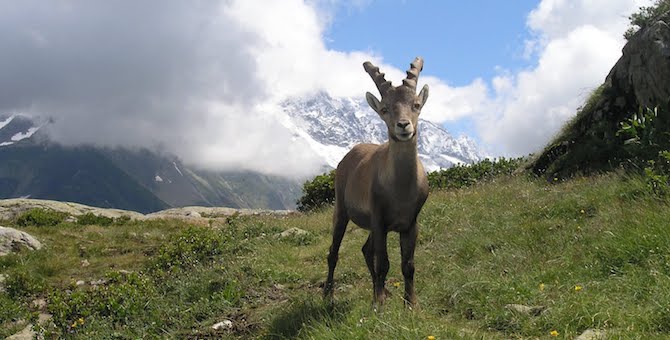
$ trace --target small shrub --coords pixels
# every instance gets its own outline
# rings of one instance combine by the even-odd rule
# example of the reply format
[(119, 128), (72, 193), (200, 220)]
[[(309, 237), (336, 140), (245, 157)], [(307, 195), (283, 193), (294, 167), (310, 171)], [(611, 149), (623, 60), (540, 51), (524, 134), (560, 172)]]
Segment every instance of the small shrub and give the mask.
[(157, 299), (157, 295), (154, 283), (145, 276), (134, 273), (123, 275), (116, 273), (107, 274), (108, 283), (101, 287), (90, 289), (78, 289), (74, 291), (55, 289), (49, 293), (48, 311), (52, 314), (57, 330), (64, 334), (72, 333), (80, 328), (92, 318), (100, 318), (107, 319), (113, 323), (120, 323), (125, 324), (134, 319), (140, 319), (146, 316), (152, 300)]
[(622, 144), (628, 158), (628, 166), (634, 169), (641, 169), (649, 191), (660, 197), (666, 197), (670, 191), (670, 136), (667, 113), (657, 108), (652, 109), (640, 107), (639, 111), (619, 124), (620, 128), (617, 132), (617, 136), (622, 139)]
[(652, 6), (648, 6), (640, 7), (638, 12), (631, 14), (629, 17), (630, 24), (631, 26), (625, 31), (624, 36), (627, 40), (631, 38), (639, 29), (646, 27), (653, 23), (653, 19), (666, 12), (670, 10), (670, 0), (656, 0)]
[(333, 204), (335, 199), (334, 181), (335, 179), (335, 169), (330, 172), (319, 175), (310, 181), (305, 182), (302, 189), (303, 195), (297, 202), (297, 210), (302, 212), (313, 211)]
[(42, 279), (28, 274), (24, 272), (15, 270), (9, 273), (4, 283), (6, 291), (10, 298), (17, 299), (28, 298), (42, 291), (44, 287), (44, 283)]
[(177, 235), (172, 237), (170, 241), (162, 246), (159, 250), (155, 260), (155, 269), (170, 270), (195, 266), (200, 263), (206, 262), (214, 256), (219, 255), (223, 253), (227, 244), (227, 237), (222, 233), (214, 230), (203, 228), (191, 227)]
[(459, 165), (446, 169), (429, 173), (428, 178), (429, 184), (432, 189), (451, 189), (464, 188), (480, 182), (493, 179), (502, 176), (510, 175), (521, 166), (522, 158), (512, 158), (508, 159), (503, 157), (495, 160), (486, 159), (477, 163), (466, 165)]
[(27, 211), (20, 215), (15, 223), (20, 226), (53, 226), (57, 225), (61, 223), (68, 217), (67, 213), (60, 212), (48, 209), (35, 208)]
[(114, 223), (116, 219), (100, 215), (96, 215), (90, 212), (87, 213), (82, 215), (77, 218), (77, 223), (81, 225), (91, 225), (108, 226)]

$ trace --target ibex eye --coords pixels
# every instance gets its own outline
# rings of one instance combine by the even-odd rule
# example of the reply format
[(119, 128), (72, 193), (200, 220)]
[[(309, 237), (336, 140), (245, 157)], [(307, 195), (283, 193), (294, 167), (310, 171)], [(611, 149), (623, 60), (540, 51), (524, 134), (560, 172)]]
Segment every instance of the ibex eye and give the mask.
[(384, 114), (388, 113), (388, 109), (385, 107), (381, 109), (381, 112)]
[(420, 103), (415, 103), (413, 107), (417, 110), (421, 108), (421, 107)]

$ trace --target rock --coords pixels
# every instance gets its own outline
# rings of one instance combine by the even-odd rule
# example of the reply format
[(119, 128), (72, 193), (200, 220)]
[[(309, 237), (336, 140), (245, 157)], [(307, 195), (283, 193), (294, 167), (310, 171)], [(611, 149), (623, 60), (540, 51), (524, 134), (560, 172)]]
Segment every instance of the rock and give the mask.
[(91, 285), (94, 286), (105, 285), (109, 282), (105, 279), (98, 279), (100, 280), (95, 280), (90, 282)]
[(78, 286), (82, 286), (86, 284), (86, 282), (82, 280), (77, 280), (79, 281), (76, 281), (75, 285)]
[(98, 216), (102, 216), (112, 218), (118, 218), (122, 216), (127, 216), (133, 219), (144, 220), (144, 215), (138, 212), (116, 209), (109, 209), (93, 207), (71, 202), (64, 202), (48, 200), (34, 199), (5, 199), (0, 201), (0, 220), (12, 220), (16, 218), (24, 212), (35, 208), (48, 209), (66, 213), (73, 216), (79, 216), (87, 213), (91, 213)]
[(198, 218), (202, 218), (202, 215), (196, 211), (191, 211), (187, 212), (186, 216), (191, 217)]
[[(6, 338), (6, 340), (30, 340), (39, 338), (37, 333), (33, 329), (33, 324), (28, 324), (24, 329), (17, 333)], [(51, 320), (52, 319), (52, 315), (44, 313), (40, 313), (38, 317), (38, 324), (42, 325)]]
[(12, 228), (0, 227), (0, 256), (8, 255), (10, 253), (15, 251), (19, 248), (24, 247), (33, 250), (39, 250), (42, 246), (40, 242), (37, 239), (25, 232), (17, 230)]
[(37, 336), (36, 332), (33, 331), (33, 325), (29, 324), (22, 330), (20, 332), (10, 336), (5, 339), (8, 340), (31, 340), (36, 338)]
[(547, 310), (548, 309), (544, 306), (527, 306), (519, 304), (509, 304), (505, 305), (505, 308), (518, 313), (532, 316), (537, 316), (541, 314)]
[(211, 328), (215, 330), (231, 330), (233, 327), (233, 322), (230, 320), (226, 319), (213, 325)]
[(275, 235), (276, 238), (297, 237), (295, 236), (306, 236), (310, 234), (308, 231), (295, 227), (283, 231), (284, 232), (280, 233)]
[(8, 276), (4, 274), (0, 274), (0, 292), (5, 292), (5, 290), (4, 283), (7, 277)]
[(86, 267), (90, 266), (90, 264), (88, 260), (85, 259), (81, 261), (81, 267)]
[(209, 207), (193, 206), (168, 209), (145, 215), (137, 212), (117, 209), (110, 209), (93, 207), (77, 203), (35, 199), (5, 199), (0, 201), (0, 220), (13, 220), (26, 211), (35, 208), (48, 209), (66, 213), (72, 216), (68, 221), (76, 221), (76, 217), (84, 214), (91, 213), (97, 216), (102, 216), (112, 218), (118, 218), (123, 216), (127, 216), (134, 220), (157, 219), (186, 219), (193, 220), (226, 217), (236, 215), (246, 216), (256, 215), (286, 216), (297, 213), (292, 210), (239, 209), (224, 207)]
[(46, 306), (47, 304), (45, 299), (36, 299), (32, 301), (32, 306), (39, 310), (42, 310), (47, 307)]
[(575, 340), (593, 340), (606, 339), (606, 336), (605, 331), (601, 330), (591, 329), (587, 329), (581, 334), (577, 337), (576, 336)]

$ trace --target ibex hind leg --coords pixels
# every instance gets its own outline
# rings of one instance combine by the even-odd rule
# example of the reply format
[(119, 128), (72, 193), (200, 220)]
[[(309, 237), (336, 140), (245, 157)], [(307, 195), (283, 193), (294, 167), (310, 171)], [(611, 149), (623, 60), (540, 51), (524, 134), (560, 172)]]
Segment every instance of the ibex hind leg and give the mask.
[(332, 300), (334, 284), (334, 273), (337, 263), (339, 250), (349, 219), (343, 208), (339, 209), (342, 205), (336, 203), (333, 218), (333, 224), (332, 243), (330, 247), (328, 258), (328, 274), (323, 293), (325, 299), (330, 299)]

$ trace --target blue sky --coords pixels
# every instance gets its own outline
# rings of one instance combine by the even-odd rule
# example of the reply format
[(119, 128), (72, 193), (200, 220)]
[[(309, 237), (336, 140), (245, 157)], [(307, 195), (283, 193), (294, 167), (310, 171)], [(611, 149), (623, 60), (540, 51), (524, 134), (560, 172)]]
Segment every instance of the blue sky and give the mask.
[(186, 162), (208, 169), (244, 169), (279, 175), (308, 176), (319, 170), (322, 161), (306, 141), (297, 140), (281, 114), (278, 103), (296, 96), (307, 96), (319, 92), (362, 100), (366, 91), (378, 91), (361, 66), (364, 61), (373, 61), (396, 86), (416, 54), (425, 57), (425, 67), (418, 83), (430, 85), (430, 96), (420, 117), (446, 127), (453, 135), (465, 134), (477, 140), (492, 156), (519, 156), (540, 150), (602, 81), (621, 54), (629, 15), (641, 6), (650, 4), (652, 0), (473, 0), (469, 1), (349, 0), (239, 0), (190, 2), (177, 0), (115, 1), (97, 0), (23, 1), (0, 1), (0, 112), (53, 117), (49, 130), (53, 139), (64, 144), (155, 147), (173, 152)]
[(498, 72), (496, 68), (501, 67), (513, 71), (526, 67), (535, 61), (524, 57), (524, 44), (530, 37), (525, 18), (538, 4), (538, 0), (495, 1), (491, 0), (459, 1), (415, 1), (389, 0), (373, 2), (357, 6), (343, 4), (336, 11), (335, 17), (324, 33), (324, 40), (328, 48), (341, 51), (368, 50), (383, 56), (386, 62), (396, 65), (404, 65), (418, 53), (427, 60), (426, 72), (441, 78), (451, 85), (460, 86), (466, 85), (476, 78), (492, 79)]

